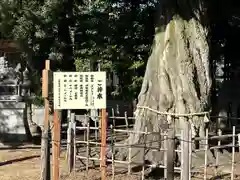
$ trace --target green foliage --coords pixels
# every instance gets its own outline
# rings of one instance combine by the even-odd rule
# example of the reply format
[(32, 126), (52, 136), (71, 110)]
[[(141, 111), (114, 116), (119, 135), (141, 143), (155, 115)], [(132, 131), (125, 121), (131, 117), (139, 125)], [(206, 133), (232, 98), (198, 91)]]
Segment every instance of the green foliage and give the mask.
[[(146, 1), (132, 1), (123, 0), (119, 1), (93, 1), (94, 5), (89, 8), (89, 6), (85, 7), (85, 11), (79, 11), (77, 21), (77, 34), (75, 39), (76, 59), (75, 64), (78, 71), (87, 69), (85, 67), (87, 63), (88, 70), (95, 69), (94, 65), (96, 62), (100, 63), (102, 69), (111, 72), (116, 72), (120, 79), (120, 91), (121, 99), (124, 97), (128, 99), (131, 98), (135, 98), (139, 92), (145, 70), (145, 66), (148, 58), (154, 32), (154, 13), (156, 2), (150, 0)], [(117, 94), (116, 93), (113, 89), (113, 94)], [(89, 65), (93, 63), (93, 67)]]
[[(17, 1), (12, 1), (2, 0), (0, 3), (0, 26), (1, 38), (19, 40), (22, 50), (26, 55), (26, 59), (33, 72), (37, 74), (35, 79), (33, 90), (38, 98), (41, 94), (39, 90), (41, 86), (40, 79), (41, 71), (44, 67), (44, 60), (50, 57), (56, 61), (52, 63), (52, 70), (72, 70), (83, 71), (96, 70), (96, 64), (99, 63), (102, 70), (109, 72), (116, 72), (120, 79), (119, 89), (121, 93), (117, 93), (113, 88), (113, 94), (123, 95), (127, 98), (134, 98), (140, 89), (142, 77), (144, 75), (145, 67), (152, 41), (154, 30), (153, 15), (156, 4), (155, 0), (140, 1), (118, 0), (112, 0), (108, 1), (100, 0), (85, 1), (61, 0), (46, 0), (42, 1), (34, 0), (29, 1), (25, 0)], [(73, 26), (76, 29), (74, 39), (75, 45), (73, 50), (70, 30)]]
[(72, 17), (72, 6), (71, 1), (59, 0), (51, 0), (39, 1), (35, 0), (29, 1), (25, 0), (17, 1), (10, 1), (4, 0), (0, 2), (0, 34), (2, 39), (9, 39), (16, 40), (20, 43), (23, 54), (25, 54), (23, 61), (27, 61), (28, 65), (32, 71), (32, 76), (36, 76), (32, 82), (34, 82), (32, 87), (33, 93), (36, 97), (36, 101), (41, 103), (41, 81), (40, 83), (41, 72), (44, 67), (44, 62), (49, 56), (57, 62), (53, 62), (51, 68), (54, 70), (60, 69), (64, 70), (68, 70), (73, 67), (72, 52), (69, 29), (73, 22), (68, 20)]
[(145, 62), (142, 60), (138, 60), (140, 61), (134, 61), (133, 64), (128, 68), (131, 70), (137, 69), (142, 67), (143, 65), (144, 67)]
[(81, 72), (86, 72), (90, 71), (90, 60), (88, 59), (82, 59), (79, 57), (78, 56), (75, 60), (76, 71)]
[(33, 104), (39, 107), (42, 107), (44, 104), (44, 98), (43, 100), (42, 96), (38, 95), (36, 96), (35, 96), (32, 102)]

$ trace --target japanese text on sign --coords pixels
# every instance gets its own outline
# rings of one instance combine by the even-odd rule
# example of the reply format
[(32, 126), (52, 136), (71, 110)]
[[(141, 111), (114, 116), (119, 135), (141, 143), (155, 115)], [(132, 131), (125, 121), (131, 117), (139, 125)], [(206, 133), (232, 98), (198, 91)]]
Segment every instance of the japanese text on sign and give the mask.
[(101, 109), (106, 108), (106, 72), (54, 72), (54, 109)]

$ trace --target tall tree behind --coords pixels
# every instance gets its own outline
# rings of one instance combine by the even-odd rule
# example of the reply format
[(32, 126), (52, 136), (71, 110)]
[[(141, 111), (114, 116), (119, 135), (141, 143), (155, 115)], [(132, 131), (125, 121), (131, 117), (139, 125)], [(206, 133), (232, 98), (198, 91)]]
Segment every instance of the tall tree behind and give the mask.
[[(156, 30), (152, 51), (148, 61), (141, 91), (138, 98), (138, 106), (151, 108), (158, 111), (164, 112), (184, 114), (208, 111), (210, 106), (210, 101), (211, 77), (209, 61), (208, 27), (207, 5), (202, 1), (182, 0), (184, 1), (172, 0), (161, 0), (159, 6), (159, 12), (157, 17), (158, 23)], [(146, 108), (138, 108), (135, 113), (136, 117), (134, 128), (135, 131), (139, 131), (160, 132), (167, 130), (167, 120), (166, 116), (158, 115)], [(159, 142), (161, 142), (161, 137), (158, 135), (149, 135), (145, 137), (142, 135), (131, 134), (128, 140), (130, 144), (142, 144), (145, 140), (150, 146), (155, 146), (159, 148)], [(203, 117), (198, 117), (194, 116), (189, 119), (194, 129), (203, 128), (204, 124)], [(152, 152), (148, 151), (148, 159), (157, 163), (162, 160), (161, 152)], [(138, 148), (134, 148), (132, 156), (141, 161), (142, 157), (141, 153), (142, 149)], [(184, 122), (176, 119), (176, 130), (183, 129)]]

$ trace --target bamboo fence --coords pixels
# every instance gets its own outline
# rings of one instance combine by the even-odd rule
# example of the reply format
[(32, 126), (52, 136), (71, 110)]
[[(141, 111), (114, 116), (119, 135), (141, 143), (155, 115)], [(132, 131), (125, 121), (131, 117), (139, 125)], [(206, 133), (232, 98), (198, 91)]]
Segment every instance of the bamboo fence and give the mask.
[[(112, 123), (108, 126), (107, 133), (108, 136), (107, 141), (107, 153), (111, 152), (110, 155), (106, 154), (107, 167), (108, 175), (111, 174), (111, 178), (114, 179), (119, 169), (124, 169), (128, 175), (133, 175), (132, 167), (137, 165), (142, 167), (139, 175), (142, 180), (145, 180), (145, 172), (147, 168), (164, 168), (164, 178), (169, 179), (167, 176), (167, 165), (168, 135), (165, 131), (161, 133), (157, 132), (147, 132), (147, 130), (143, 131), (134, 131), (131, 123), (130, 125), (129, 120), (133, 121), (135, 117), (128, 117), (126, 113), (125, 113), (124, 117), (118, 117), (114, 115), (114, 111), (112, 111), (112, 116), (108, 117), (108, 121)], [(206, 128), (205, 137), (201, 137), (192, 138), (191, 130), (188, 135), (187, 133), (188, 143), (186, 140), (186, 134), (182, 130), (180, 134), (174, 134), (180, 142), (180, 147), (174, 151), (180, 155), (181, 162), (182, 162), (188, 163), (188, 172), (182, 163), (179, 167), (174, 167), (174, 171), (180, 173), (180, 179), (185, 180), (187, 176), (189, 180), (197, 173), (202, 175), (202, 179), (208, 179), (208, 168), (214, 168), (216, 177), (218, 174), (218, 169), (222, 166), (231, 166), (231, 175), (230, 173), (231, 180), (234, 180), (235, 176), (235, 170), (236, 162), (235, 157), (236, 153), (240, 152), (240, 134), (236, 134), (236, 127), (232, 126), (232, 132), (227, 134), (222, 134), (222, 131), (218, 130), (217, 135), (213, 136), (210, 134), (208, 129)], [(73, 131), (69, 130), (68, 137), (69, 140), (73, 139), (72, 142), (68, 142), (68, 149), (70, 160), (69, 171), (76, 170), (76, 160), (80, 160), (81, 166), (88, 175), (90, 168), (97, 168), (99, 165), (101, 160), (99, 150), (101, 145), (100, 140), (100, 134), (101, 128), (96, 121), (92, 127), (89, 119), (91, 116), (85, 116), (85, 123), (80, 127), (76, 125), (70, 117), (69, 128), (74, 130)], [(146, 144), (150, 142), (144, 142), (141, 144), (130, 144), (122, 143), (117, 139), (127, 137), (131, 134), (140, 134), (145, 136), (153, 134), (157, 134), (163, 138), (163, 146), (159, 148), (151, 148)], [(145, 162), (145, 153), (147, 150), (156, 151), (164, 151), (164, 159), (163, 164), (143, 164), (132, 160), (132, 149), (135, 147), (142, 148), (144, 152), (142, 158), (142, 162)], [(196, 170), (196, 169), (192, 167), (192, 156), (194, 152), (204, 152), (204, 164)], [(231, 162), (228, 163), (224, 162), (220, 162), (219, 156), (220, 156), (218, 149), (222, 149), (224, 148), (231, 148)], [(120, 146), (127, 150), (128, 157), (126, 160), (122, 160), (116, 157), (115, 152)], [(216, 150), (216, 162), (213, 164), (208, 162), (208, 154), (209, 150)], [(199, 141), (203, 142), (200, 149), (193, 150), (192, 147), (195, 141)], [(225, 139), (231, 138), (231, 143), (225, 145), (221, 143)], [(83, 138), (79, 139), (76, 134), (76, 130), (83, 133)], [(125, 125), (116, 125), (116, 121), (120, 120), (124, 120)], [(209, 142), (212, 140), (218, 141), (216, 146), (211, 146)], [(184, 152), (188, 152), (188, 159), (186, 159), (186, 153), (184, 156)], [(78, 149), (83, 150), (78, 153)], [(74, 117), (74, 114), (70, 115)], [(73, 150), (71, 150), (73, 145)]]

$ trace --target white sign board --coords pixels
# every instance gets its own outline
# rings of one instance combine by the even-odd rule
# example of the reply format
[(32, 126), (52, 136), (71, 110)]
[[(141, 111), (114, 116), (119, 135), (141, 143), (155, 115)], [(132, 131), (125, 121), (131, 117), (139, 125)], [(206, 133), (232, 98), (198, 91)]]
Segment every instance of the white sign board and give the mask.
[(54, 109), (102, 109), (106, 108), (106, 72), (54, 72), (53, 76), (54, 86), (53, 90), (54, 94)]

